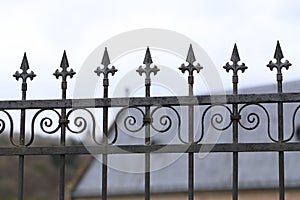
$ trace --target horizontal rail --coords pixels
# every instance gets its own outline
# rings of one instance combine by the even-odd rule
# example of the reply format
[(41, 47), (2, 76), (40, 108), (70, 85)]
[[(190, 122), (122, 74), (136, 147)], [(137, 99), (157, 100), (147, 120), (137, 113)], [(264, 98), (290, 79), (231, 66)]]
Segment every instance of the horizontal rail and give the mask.
[(280, 102), (285, 103), (300, 102), (300, 93), (285, 93), (281, 94), (275, 93), (271, 93), (269, 94), (249, 94), (227, 95), (204, 95), (191, 97), (185, 96), (180, 96), (176, 97), (172, 96), (168, 97), (142, 97), (120, 98), (107, 98), (85, 99), (78, 99), (56, 100), (58, 99), (50, 100), (37, 100), (15, 101), (17, 100), (0, 101), (0, 109), (47, 109), (70, 108), (89, 108), (112, 107), (125, 107), (130, 105), (139, 106), (153, 106), (157, 105), (168, 106), (193, 105), (227, 104), (231, 104), (236, 103), (236, 104), (257, 103), (276, 103)]
[(88, 146), (69, 146), (63, 147), (59, 146), (47, 147), (0, 147), (0, 156), (27, 155), (57, 155), (64, 154), (68, 155), (77, 154), (130, 154), (137, 153), (135, 154), (144, 153), (188, 153), (223, 152), (268, 152), (291, 151), (300, 151), (300, 143), (245, 143), (233, 144), (228, 143), (224, 144), (194, 144), (190, 145), (186, 144), (155, 145), (148, 146), (142, 145), (110, 145)]

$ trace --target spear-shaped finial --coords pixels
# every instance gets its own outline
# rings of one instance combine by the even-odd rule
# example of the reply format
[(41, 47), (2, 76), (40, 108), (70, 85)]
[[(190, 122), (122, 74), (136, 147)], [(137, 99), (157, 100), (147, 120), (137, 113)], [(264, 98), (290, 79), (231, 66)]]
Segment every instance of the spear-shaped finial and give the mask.
[(33, 79), (36, 75), (32, 70), (29, 74), (27, 71), (29, 68), (28, 59), (27, 61), (26, 51), (24, 54), (20, 68), (22, 70), (21, 74), (19, 71), (16, 71), (14, 75), (12, 76), (15, 77), (17, 81), (20, 78), (22, 78), (23, 82), (26, 83), (26, 79), (29, 78), (31, 79), (29, 80), (33, 80)]
[(67, 58), (66, 51), (64, 50), (60, 66), (61, 69), (62, 67), (62, 71), (60, 73), (58, 69), (52, 74), (58, 79), (61, 75), (64, 82), (65, 81), (66, 81), (67, 76), (71, 76), (69, 77), (71, 78), (77, 73), (72, 70), (74, 69), (70, 69), (68, 72), (67, 68), (69, 67), (68, 59)]
[(144, 72), (146, 75), (145, 84), (148, 85), (152, 84), (151, 83), (150, 75), (152, 72), (155, 76), (159, 70), (160, 72), (160, 70), (155, 64), (152, 68), (151, 65), (153, 63), (149, 47), (147, 47), (144, 60), (143, 63), (145, 66), (146, 67), (141, 66), (135, 71), (138, 72), (141, 77)]
[(189, 64), (192, 64), (196, 61), (194, 53), (192, 46), (192, 44), (190, 44), (188, 51), (187, 57), (186, 60)]
[(231, 58), (230, 60), (233, 62), (237, 62), (241, 60), (240, 59), (237, 47), (237, 46), (235, 42), (234, 46)]
[(277, 41), (276, 50), (275, 48), (274, 58), (278, 60), (282, 60), (280, 59), (284, 58), (281, 48), (279, 41)]
[(145, 57), (143, 63), (144, 64), (152, 64), (153, 63), (150, 51), (149, 47), (147, 47)]
[(230, 60), (234, 63), (231, 65), (228, 61), (225, 66), (222, 67), (228, 72), (231, 70), (233, 71), (233, 76), (237, 76), (238, 71), (241, 70), (242, 74), (248, 67), (243, 63), (240, 65), (237, 63), (241, 60), (240, 59), (238, 51), (237, 46), (235, 43), (233, 50), (232, 55)]
[(108, 53), (107, 48), (106, 46), (105, 48), (102, 60), (101, 64), (104, 66), (106, 66), (107, 67), (110, 63), (111, 65), (110, 60)]
[(101, 73), (102, 74), (104, 75), (104, 79), (108, 79), (108, 74), (111, 73), (112, 77), (118, 70), (113, 66), (112, 65), (110, 69), (108, 66), (112, 63), (110, 63), (110, 59), (108, 54), (107, 47), (105, 47), (104, 53), (102, 58), (102, 62), (100, 63), (105, 67), (101, 68), (99, 65), (94, 71), (99, 77)]
[(197, 71), (198, 74), (202, 68), (203, 70), (203, 68), (198, 62), (195, 66), (194, 63), (196, 61), (194, 53), (192, 46), (192, 44), (190, 44), (188, 51), (188, 52), (186, 60), (188, 63), (187, 67), (184, 63), (179, 67), (179, 71), (180, 69), (182, 73), (185, 73), (185, 71), (188, 71), (189, 75), (188, 80), (188, 82), (191, 86), (194, 82), (194, 78), (193, 73), (195, 71)]
[(281, 60), (284, 58), (281, 47), (279, 41), (277, 41), (276, 50), (275, 48), (274, 58), (276, 59), (276, 63), (275, 63), (272, 61), (271, 60), (267, 66), (268, 67), (269, 67), (271, 71), (275, 68), (276, 68), (279, 74), (281, 74), (282, 68), (286, 68), (288, 70), (289, 68), (292, 64), (287, 60), (283, 63)]
[(222, 67), (228, 72), (231, 70), (233, 71), (232, 79), (233, 87), (233, 93), (236, 94), (237, 94), (238, 90), (238, 73), (239, 69), (242, 73), (248, 68), (244, 63), (239, 64), (237, 63), (241, 60), (240, 59), (237, 46), (235, 43), (234, 46), (231, 58), (232, 63), (231, 65), (228, 61), (226, 64), (226, 65)]

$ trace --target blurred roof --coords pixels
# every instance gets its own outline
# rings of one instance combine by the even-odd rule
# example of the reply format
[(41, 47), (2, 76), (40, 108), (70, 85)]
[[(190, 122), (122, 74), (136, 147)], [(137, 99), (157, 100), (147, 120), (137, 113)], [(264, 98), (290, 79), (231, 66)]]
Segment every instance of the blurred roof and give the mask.
[[(274, 188), (278, 187), (278, 153), (272, 152), (258, 152), (256, 153), (249, 152), (245, 153), (239, 153), (239, 189)], [(144, 193), (144, 174), (138, 172), (142, 172), (144, 168), (144, 154), (139, 155), (110, 155), (108, 158), (110, 167), (108, 171), (108, 194), (114, 195), (135, 194)], [(187, 191), (188, 175), (188, 168), (187, 155), (173, 154), (151, 154), (151, 193), (176, 192)], [(231, 190), (232, 177), (232, 153), (211, 153), (200, 159), (199, 154), (195, 154), (195, 170), (194, 174), (195, 180), (195, 190)], [(101, 195), (101, 171), (102, 168), (100, 155), (97, 159), (92, 159), (90, 163), (73, 189), (71, 195), (74, 197), (97, 196)], [(300, 152), (285, 152), (285, 167), (286, 187), (300, 187), (300, 173), (297, 172), (300, 167)], [(255, 130), (251, 131), (240, 129), (239, 136), (239, 142), (271, 142), (267, 135), (266, 117), (261, 113), (260, 124)], [(176, 127), (167, 133), (156, 134), (152, 139), (156, 143), (177, 143)], [(143, 144), (143, 138), (137, 138), (137, 135), (125, 133), (120, 127), (118, 144)], [(292, 130), (291, 116), (297, 104), (285, 105), (285, 113), (289, 113), (285, 118), (285, 137), (288, 137)], [(244, 89), (239, 92), (243, 93), (269, 93), (276, 92), (276, 85), (267, 85), (259, 87)], [(269, 111), (271, 123), (271, 134), (277, 139), (276, 122), (277, 122), (276, 105), (265, 105)], [(219, 133), (218, 143), (231, 142), (231, 129)], [(285, 92), (295, 92), (300, 90), (300, 82), (289, 82), (285, 84)], [(259, 107), (251, 106), (244, 112), (244, 117), (251, 112), (260, 113)], [(115, 129), (111, 129), (112, 135)], [(183, 124), (182, 130), (186, 128)], [(273, 110), (271, 106), (275, 106)]]

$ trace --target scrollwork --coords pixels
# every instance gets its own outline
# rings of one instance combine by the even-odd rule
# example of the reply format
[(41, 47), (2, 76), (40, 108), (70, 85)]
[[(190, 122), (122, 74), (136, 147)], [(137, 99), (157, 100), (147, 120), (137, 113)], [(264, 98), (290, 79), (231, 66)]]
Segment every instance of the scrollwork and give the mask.
[[(135, 133), (139, 132), (144, 126), (145, 125), (143, 121), (139, 126), (138, 123), (136, 116), (135, 117), (132, 113), (124, 118), (123, 125), (126, 130), (130, 132)], [(122, 108), (117, 114), (115, 118), (114, 125), (115, 130), (115, 134), (114, 138), (111, 143), (112, 144), (114, 144), (116, 141), (118, 137), (118, 122), (120, 118), (125, 111), (130, 109), (134, 109), (143, 115), (141, 119), (143, 119), (145, 115), (144, 111), (141, 108), (133, 106), (129, 106), (129, 107)], [(134, 128), (135, 127), (137, 128)]]
[[(8, 114), (8, 112), (4, 110), (0, 110), (0, 112), (3, 112), (7, 117), (9, 121), (10, 125), (9, 133), (10, 137), (10, 139), (11, 143), (15, 146), (16, 146), (18, 145), (14, 143), (13, 138), (13, 128), (14, 130), (13, 124), (13, 120), (10, 114), (9, 112)], [(5, 131), (6, 127), (5, 121), (2, 119), (0, 119), (0, 134), (1, 134)]]
[[(165, 114), (159, 117), (159, 124), (165, 128), (159, 129), (155, 127), (155, 123), (151, 123), (151, 127), (156, 131), (160, 133), (164, 133), (170, 130), (173, 124), (172, 119), (169, 115)], [(174, 108), (170, 106), (159, 106), (152, 110), (151, 115), (150, 115), (152, 119), (156, 119), (155, 118), (154, 116), (156, 112), (163, 108), (167, 108), (172, 110), (175, 114), (177, 118), (178, 122), (178, 126), (177, 131), (178, 129), (178, 134), (180, 134), (181, 121), (180, 116), (177, 110)]]
[[(232, 123), (231, 119), (228, 124), (224, 126), (225, 121), (224, 117), (224, 113), (222, 113), (218, 111), (218, 113), (215, 113), (211, 115), (210, 119), (210, 123), (213, 128), (218, 131), (223, 131), (227, 130), (231, 125)], [(221, 104), (219, 105), (211, 105), (207, 107), (204, 111), (202, 115), (201, 122), (201, 131), (200, 138), (194, 143), (198, 143), (201, 142), (204, 136), (205, 126), (205, 117), (208, 112), (208, 111), (213, 112), (212, 108), (213, 109), (217, 107), (225, 108), (225, 109), (229, 114), (230, 117), (232, 114), (232, 113), (229, 107), (225, 105), (221, 105)], [(222, 125), (222, 127), (219, 126)]]
[[(61, 125), (59, 122), (56, 127), (53, 124), (53, 119), (52, 119), (49, 117), (43, 117), (40, 122), (40, 127), (43, 132), (47, 134), (53, 134), (57, 132), (60, 129)], [(40, 114), (41, 113), (46, 111), (50, 111), (55, 113), (58, 117), (60, 120), (61, 116), (60, 114), (57, 110), (51, 109), (42, 109), (35, 113), (35, 114), (32, 119), (31, 129), (31, 133), (33, 137), (35, 133), (35, 122), (37, 118)], [(49, 130), (53, 125), (54, 127), (50, 130)], [(31, 142), (30, 140), (31, 144), (33, 142), (33, 138)]]
[[(71, 133), (78, 134), (82, 133), (86, 130), (88, 125), (87, 120), (85, 117), (81, 116), (76, 116), (73, 121), (73, 123), (78, 129), (79, 130), (75, 130), (70, 127), (70, 123), (68, 123), (67, 128)], [(96, 121), (94, 116), (93, 113), (89, 110), (85, 108), (77, 108), (70, 110), (67, 114), (67, 119), (69, 119), (72, 113), (73, 113), (76, 111), (85, 111), (91, 117), (92, 123), (92, 128), (91, 133), (92, 131), (92, 137), (95, 143), (100, 145), (101, 143), (97, 141), (96, 134)]]

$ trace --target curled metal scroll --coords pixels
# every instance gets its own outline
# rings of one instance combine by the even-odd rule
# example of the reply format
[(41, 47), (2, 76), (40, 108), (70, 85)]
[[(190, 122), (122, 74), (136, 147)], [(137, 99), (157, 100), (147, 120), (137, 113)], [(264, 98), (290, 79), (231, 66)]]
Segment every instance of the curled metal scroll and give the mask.
[[(17, 146), (18, 146), (18, 145), (14, 143), (13, 136), (13, 128), (14, 130), (13, 124), (13, 120), (11, 116), (8, 112), (4, 110), (0, 110), (0, 112), (6, 113), (5, 114), (7, 117), (9, 121), (10, 125), (9, 133), (10, 137), (10, 142), (11, 140), (12, 145)], [(0, 119), (0, 134), (1, 134), (5, 131), (6, 127), (5, 121), (2, 119)]]
[[(57, 132), (60, 129), (61, 125), (59, 122), (58, 125), (51, 130), (46, 130), (46, 128), (49, 128), (53, 127), (53, 119), (52, 119), (49, 117), (45, 117), (41, 119), (40, 123), (40, 127), (43, 132), (47, 134), (53, 134)], [(33, 138), (35, 133), (35, 129), (34, 127), (36, 119), (40, 113), (44, 112), (45, 111), (51, 111), (58, 115), (59, 120), (61, 117), (60, 113), (57, 110), (53, 109), (41, 109), (33, 116), (32, 121), (31, 128), (32, 140), (30, 140), (31, 144), (33, 142)]]
[[(247, 114), (246, 121), (251, 126), (247, 126), (242, 123), (240, 119), (239, 122), (239, 124), (243, 129), (248, 130), (253, 130), (257, 128), (259, 126), (260, 122), (260, 117), (257, 113), (253, 112), (251, 112)], [(266, 108), (259, 104), (245, 104), (240, 108), (238, 112), (240, 115), (241, 116), (245, 116), (240, 114), (242, 113), (241, 112), (251, 106), (257, 106), (262, 109), (263, 109), (266, 114), (268, 121), (268, 132), (271, 132), (269, 131), (270, 127), (270, 118), (267, 110), (266, 109)]]
[[(211, 115), (210, 119), (210, 123), (213, 128), (218, 131), (224, 131), (228, 129), (231, 125), (232, 123), (231, 119), (228, 124), (224, 126), (224, 124), (222, 127), (218, 127), (218, 125), (220, 125), (225, 122), (224, 118), (224, 114), (220, 113), (215, 113)], [(194, 143), (198, 143), (201, 142), (204, 136), (205, 125), (204, 120), (205, 122), (205, 117), (209, 110), (210, 110), (216, 107), (222, 107), (229, 112), (229, 113), (231, 117), (232, 113), (229, 107), (225, 105), (219, 104), (221, 105), (211, 105), (207, 107), (204, 111), (202, 115), (201, 124), (201, 131), (200, 138)]]
[[(239, 110), (239, 114), (245, 109), (250, 106), (257, 106), (263, 110), (266, 115), (267, 119), (267, 132), (269, 139), (273, 141), (274, 142), (278, 143), (281, 142), (273, 138), (270, 131), (270, 116), (267, 109), (263, 106), (261, 104), (255, 103), (257, 104), (246, 104), (242, 106)], [(261, 120), (260, 121), (260, 116), (256, 113), (252, 112), (247, 115), (247, 122), (254, 125), (247, 127), (240, 122), (242, 121), (239, 121), (239, 125), (246, 130), (252, 130), (256, 129), (259, 125)], [(285, 141), (280, 141), (282, 142), (285, 142), (289, 140), (283, 140)], [(295, 113), (293, 118), (294, 120), (295, 115)]]
[[(78, 134), (79, 134), (87, 130), (87, 128), (88, 122), (87, 124), (87, 119), (81, 116), (76, 116), (73, 121), (73, 124), (80, 130), (74, 130), (70, 127), (70, 123), (67, 124), (67, 131), (68, 129), (71, 133)], [(92, 122), (92, 137), (95, 143), (100, 145), (101, 143), (98, 142), (96, 138), (96, 121), (94, 116), (92, 112), (89, 110), (85, 108), (74, 108), (76, 109), (71, 109), (66, 116), (68, 120), (70, 116), (70, 115), (76, 111), (84, 111), (88, 113), (91, 118)]]
[[(172, 118), (168, 115), (165, 114), (159, 117), (159, 121), (160, 125), (164, 127), (165, 128), (160, 129), (156, 128), (154, 124), (155, 123), (151, 123), (151, 127), (156, 131), (160, 133), (164, 133), (170, 130), (172, 126), (173, 122), (172, 123)], [(178, 111), (174, 108), (170, 106), (159, 106), (152, 110), (151, 114), (150, 115), (152, 119), (156, 119), (153, 117), (155, 113), (159, 110), (163, 108), (167, 108), (172, 110), (175, 113), (178, 120), (178, 127), (177, 125), (178, 134), (180, 135), (181, 120)]]
[[(133, 115), (130, 115), (126, 116), (123, 122), (123, 125), (126, 130), (133, 133), (139, 132), (145, 125), (144, 121), (141, 125), (134, 129), (132, 128), (130, 128), (130, 126), (132, 127), (136, 125), (137, 125), (137, 120), (135, 116)], [(110, 144), (114, 144), (117, 140), (118, 136), (118, 123), (119, 119), (124, 112), (125, 111), (130, 109), (134, 109), (138, 111), (142, 114), (143, 118), (145, 117), (145, 113), (144, 112), (141, 108), (134, 106), (130, 106), (128, 107), (122, 108), (117, 114), (115, 119), (114, 122), (115, 134), (114, 138)]]
[[(281, 142), (287, 142), (291, 140), (292, 140), (292, 139), (294, 136), (296, 131), (295, 126), (296, 126), (295, 121), (296, 115), (300, 108), (300, 105), (298, 105), (293, 113), (292, 122), (292, 132), (290, 136), (290, 137), (285, 140), (281, 141)], [(280, 142), (280, 141), (276, 141), (276, 142)]]
[[(161, 126), (166, 127), (162, 129), (160, 129), (156, 128), (153, 122), (151, 123), (151, 127), (156, 131), (160, 133), (164, 133), (168, 132), (171, 128), (173, 123), (171, 117), (167, 115), (163, 115), (159, 117), (159, 122)], [(150, 115), (152, 119), (156, 119), (153, 117), (156, 112), (162, 108), (167, 108), (172, 110), (175, 114), (177, 118), (178, 123), (177, 126), (177, 133), (179, 140), (183, 143), (187, 143), (182, 139), (181, 134), (181, 119), (179, 114), (177, 110), (174, 108), (170, 106), (159, 106), (152, 110), (151, 115)]]

